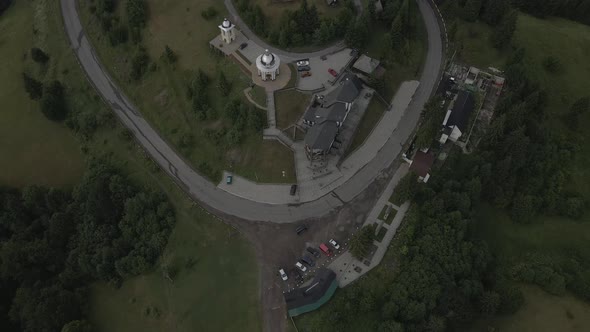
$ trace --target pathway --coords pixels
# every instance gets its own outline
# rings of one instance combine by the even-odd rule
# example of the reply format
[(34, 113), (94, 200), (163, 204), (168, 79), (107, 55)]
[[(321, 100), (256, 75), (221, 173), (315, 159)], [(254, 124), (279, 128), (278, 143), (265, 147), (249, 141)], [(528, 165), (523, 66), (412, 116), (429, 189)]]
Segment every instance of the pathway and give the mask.
[[(377, 248), (368, 265), (353, 257), (349, 251), (345, 252), (327, 266), (336, 273), (338, 282), (340, 287), (344, 287), (356, 280), (380, 264), (389, 246), (409, 207), (409, 201), (398, 207), (388, 201), (392, 194), (395, 187), (401, 178), (407, 174), (409, 169), (409, 164), (404, 163), (399, 168), (368, 216), (363, 225), (378, 224), (378, 228), (383, 227), (388, 230), (380, 243), (375, 240), (374, 244)], [(392, 212), (396, 210), (396, 214), (390, 225), (377, 218), (386, 205), (392, 206)], [(362, 270), (359, 272), (354, 269), (358, 267)]]

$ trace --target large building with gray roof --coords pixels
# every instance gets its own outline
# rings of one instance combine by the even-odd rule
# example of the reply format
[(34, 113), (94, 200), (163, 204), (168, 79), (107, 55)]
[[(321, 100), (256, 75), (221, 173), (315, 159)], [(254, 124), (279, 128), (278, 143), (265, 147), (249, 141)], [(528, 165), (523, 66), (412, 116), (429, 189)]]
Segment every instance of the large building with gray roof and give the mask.
[(304, 139), (306, 152), (309, 159), (314, 160), (323, 157), (329, 153), (342, 125), (351, 109), (353, 103), (359, 95), (363, 88), (361, 80), (355, 74), (346, 73), (338, 86), (326, 95), (314, 95), (303, 117), (303, 123), (310, 127), (307, 131)]

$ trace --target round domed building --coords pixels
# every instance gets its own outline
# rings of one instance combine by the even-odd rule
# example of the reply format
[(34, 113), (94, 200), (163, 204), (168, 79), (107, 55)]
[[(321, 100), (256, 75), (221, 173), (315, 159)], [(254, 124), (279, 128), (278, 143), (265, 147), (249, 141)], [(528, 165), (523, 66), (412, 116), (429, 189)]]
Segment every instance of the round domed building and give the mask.
[(275, 80), (277, 75), (279, 75), (280, 59), (276, 54), (272, 53), (267, 49), (263, 54), (257, 57), (256, 61), (256, 65), (258, 72), (258, 76), (261, 76), (262, 81), (271, 80)]

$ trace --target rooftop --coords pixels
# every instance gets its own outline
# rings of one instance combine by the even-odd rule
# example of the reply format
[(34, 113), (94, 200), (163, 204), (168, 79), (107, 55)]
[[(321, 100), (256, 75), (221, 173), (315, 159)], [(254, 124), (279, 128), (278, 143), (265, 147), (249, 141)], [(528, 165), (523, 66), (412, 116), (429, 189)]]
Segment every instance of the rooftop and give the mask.
[(370, 75), (371, 74), (379, 67), (380, 63), (380, 61), (362, 54), (356, 62), (354, 63), (353, 68)]
[(434, 162), (435, 158), (434, 154), (430, 153), (426, 153), (421, 151), (417, 151), (411, 163), (410, 170), (415, 172), (418, 176), (425, 177), (429, 173)]
[(475, 106), (475, 101), (472, 94), (468, 91), (459, 91), (450, 115), (446, 123), (447, 127), (457, 126), (463, 132), (468, 123), (469, 118)]
[(313, 126), (307, 130), (304, 140), (306, 145), (313, 150), (319, 150), (324, 151), (329, 150), (338, 132), (338, 125), (334, 122), (330, 122), (326, 121), (324, 122)]

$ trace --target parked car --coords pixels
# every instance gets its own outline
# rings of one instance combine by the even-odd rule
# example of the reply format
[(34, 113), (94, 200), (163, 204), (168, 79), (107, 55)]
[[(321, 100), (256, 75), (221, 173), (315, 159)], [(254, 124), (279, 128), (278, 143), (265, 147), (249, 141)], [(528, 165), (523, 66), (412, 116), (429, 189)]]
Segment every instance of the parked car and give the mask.
[(284, 281), (288, 280), (288, 277), (284, 270), (285, 269), (280, 269), (279, 272), (280, 275), (282, 280)]
[(310, 66), (300, 66), (296, 69), (300, 72), (310, 71), (311, 70)]
[(295, 184), (293, 184), (290, 189), (290, 195), (293, 195), (291, 196), (295, 195), (295, 194), (297, 190), (297, 185)]
[(313, 267), (315, 264), (314, 260), (308, 255), (304, 255), (301, 259), (302, 262), (310, 266), (311, 267)]
[(333, 77), (337, 77), (338, 75), (338, 74), (334, 69), (330, 68), (329, 67), (328, 71)]
[(298, 261), (295, 265), (300, 271), (305, 272), (307, 271), (307, 267), (305, 267), (302, 263)]
[(330, 239), (329, 242), (336, 250), (340, 249), (340, 245), (333, 239)]
[(304, 72), (301, 74), (302, 79), (303, 78), (307, 77), (312, 76), (312, 73), (308, 71)]
[(324, 244), (322, 242), (319, 247), (322, 252), (327, 256), (331, 256), (332, 254), (331, 250)]
[(308, 228), (307, 225), (302, 225), (298, 227), (297, 227), (296, 231), (297, 235), (301, 235), (303, 232), (307, 231)]
[(240, 43), (239, 49), (242, 50), (248, 46), (249, 45), (245, 42), (241, 44)]
[(314, 257), (319, 258), (320, 256), (320, 255), (319, 251), (314, 248), (310, 247), (307, 247), (306, 250), (314, 256)]
[(325, 55), (323, 55), (319, 58), (322, 60), (327, 60), (327, 56)]
[(233, 176), (231, 175), (227, 175), (226, 180), (226, 184), (232, 184), (233, 180)]
[(309, 59), (304, 59), (300, 60), (296, 62), (297, 66), (309, 66)]

